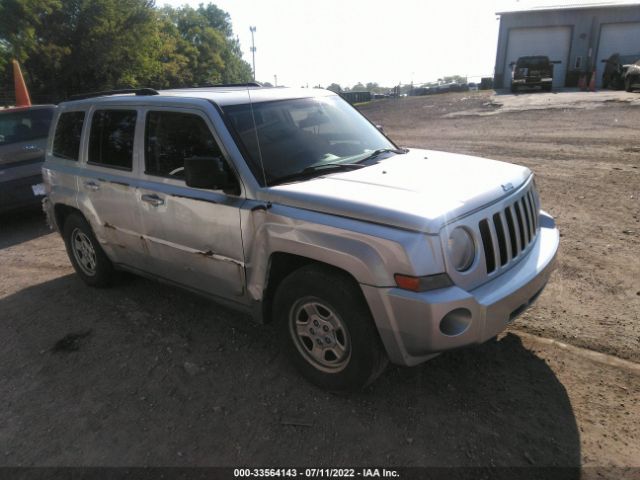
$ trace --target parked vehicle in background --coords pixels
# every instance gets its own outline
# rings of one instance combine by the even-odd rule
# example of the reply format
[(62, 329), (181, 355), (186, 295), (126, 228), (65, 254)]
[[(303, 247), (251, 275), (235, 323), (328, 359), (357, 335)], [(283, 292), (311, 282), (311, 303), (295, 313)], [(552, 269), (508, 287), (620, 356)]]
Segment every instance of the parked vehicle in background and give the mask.
[[(625, 80), (625, 72), (629, 66), (640, 60), (640, 53), (629, 55), (621, 55), (618, 53), (614, 53), (607, 59), (601, 60), (605, 65), (602, 77), (602, 88), (607, 88), (616, 90), (620, 90), (626, 87)], [(632, 73), (632, 77), (636, 74)]]
[(640, 89), (640, 59), (633, 64), (624, 66), (624, 75), (623, 77), (625, 89), (628, 93), (636, 89)]
[(55, 106), (51, 105), (32, 106), (18, 64), (14, 60), (14, 77), (17, 107), (0, 110), (0, 213), (28, 206), (39, 204), (44, 195), (44, 187), (42, 183), (41, 168), (44, 161), (47, 138)]
[(474, 82), (470, 82), (468, 85), (469, 89), (469, 91), (478, 91), (479, 89), (478, 85)]
[(61, 103), (57, 111), (55, 132), (50, 138), (43, 172), (48, 195), (44, 203), (50, 223), (62, 233), (71, 263), (84, 283), (101, 288), (112, 282), (114, 269), (128, 270), (206, 295), (263, 322), (276, 321), (286, 352), (307, 380), (330, 390), (356, 389), (374, 381), (388, 362), (414, 366), (448, 350), (487, 341), (501, 331), (537, 299), (549, 279), (560, 239), (553, 219), (542, 210), (531, 170), (521, 166), (451, 153), (400, 148), (350, 105), (328, 90), (223, 86), (215, 88), (158, 91), (143, 89), (128, 94), (106, 95)]
[(510, 65), (513, 69), (512, 74), (511, 91), (515, 92), (523, 88), (539, 87), (544, 91), (552, 91), (553, 77), (553, 66), (562, 62), (559, 61), (550, 61), (547, 56), (526, 56), (518, 58), (516, 62), (512, 62)]

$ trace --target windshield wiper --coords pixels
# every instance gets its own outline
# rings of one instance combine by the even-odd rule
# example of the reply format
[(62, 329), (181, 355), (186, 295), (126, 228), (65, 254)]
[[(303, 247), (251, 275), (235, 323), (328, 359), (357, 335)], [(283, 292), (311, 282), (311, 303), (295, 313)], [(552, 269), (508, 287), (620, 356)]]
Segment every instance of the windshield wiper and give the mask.
[(374, 151), (366, 157), (358, 162), (364, 162), (375, 158), (384, 153), (404, 154), (408, 153), (408, 149), (400, 148), (382, 148)]
[(316, 165), (307, 167), (300, 171), (277, 178), (274, 181), (270, 182), (270, 186), (281, 184), (290, 181), (310, 177), (327, 172), (341, 171), (357, 169), (366, 167), (364, 165), (357, 163), (325, 163), (327, 164)]

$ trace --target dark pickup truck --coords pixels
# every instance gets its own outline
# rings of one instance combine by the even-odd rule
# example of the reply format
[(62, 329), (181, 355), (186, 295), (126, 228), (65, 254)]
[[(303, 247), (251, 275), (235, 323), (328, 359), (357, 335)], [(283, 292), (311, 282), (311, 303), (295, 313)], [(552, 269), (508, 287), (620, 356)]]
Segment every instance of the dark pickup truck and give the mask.
[(553, 66), (562, 62), (559, 61), (550, 61), (547, 56), (524, 56), (518, 58), (516, 62), (512, 62), (510, 65), (513, 69), (512, 74), (511, 91), (515, 92), (523, 87), (531, 88), (532, 87), (539, 87), (545, 91), (551, 91), (553, 79)]

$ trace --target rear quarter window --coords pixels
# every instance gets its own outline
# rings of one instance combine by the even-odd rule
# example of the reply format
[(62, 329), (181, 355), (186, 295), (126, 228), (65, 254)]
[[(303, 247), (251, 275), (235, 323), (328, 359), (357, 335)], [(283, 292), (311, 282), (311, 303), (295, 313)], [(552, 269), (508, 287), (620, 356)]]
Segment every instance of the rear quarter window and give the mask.
[(137, 114), (136, 110), (99, 110), (94, 112), (91, 126), (88, 162), (94, 164), (108, 167), (128, 170), (132, 170), (132, 162), (135, 128)]
[(53, 155), (60, 158), (77, 161), (79, 157), (79, 151), (83, 124), (85, 116), (85, 112), (65, 112), (60, 115), (56, 128), (53, 145)]
[(23, 110), (15, 112), (5, 113), (0, 113), (0, 145), (24, 142), (48, 137), (49, 128), (53, 114), (53, 109), (48, 109)]

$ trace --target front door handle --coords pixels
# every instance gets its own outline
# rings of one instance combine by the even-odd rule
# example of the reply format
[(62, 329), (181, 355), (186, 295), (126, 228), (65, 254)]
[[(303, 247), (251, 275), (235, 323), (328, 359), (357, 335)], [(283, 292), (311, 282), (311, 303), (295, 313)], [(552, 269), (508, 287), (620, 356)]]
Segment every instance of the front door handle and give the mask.
[(99, 190), (100, 186), (96, 183), (92, 181), (86, 181), (85, 183), (84, 181), (84, 185), (88, 190), (95, 191)]
[(157, 207), (164, 204), (164, 199), (154, 194), (145, 194), (141, 197), (142, 201), (143, 201)]

